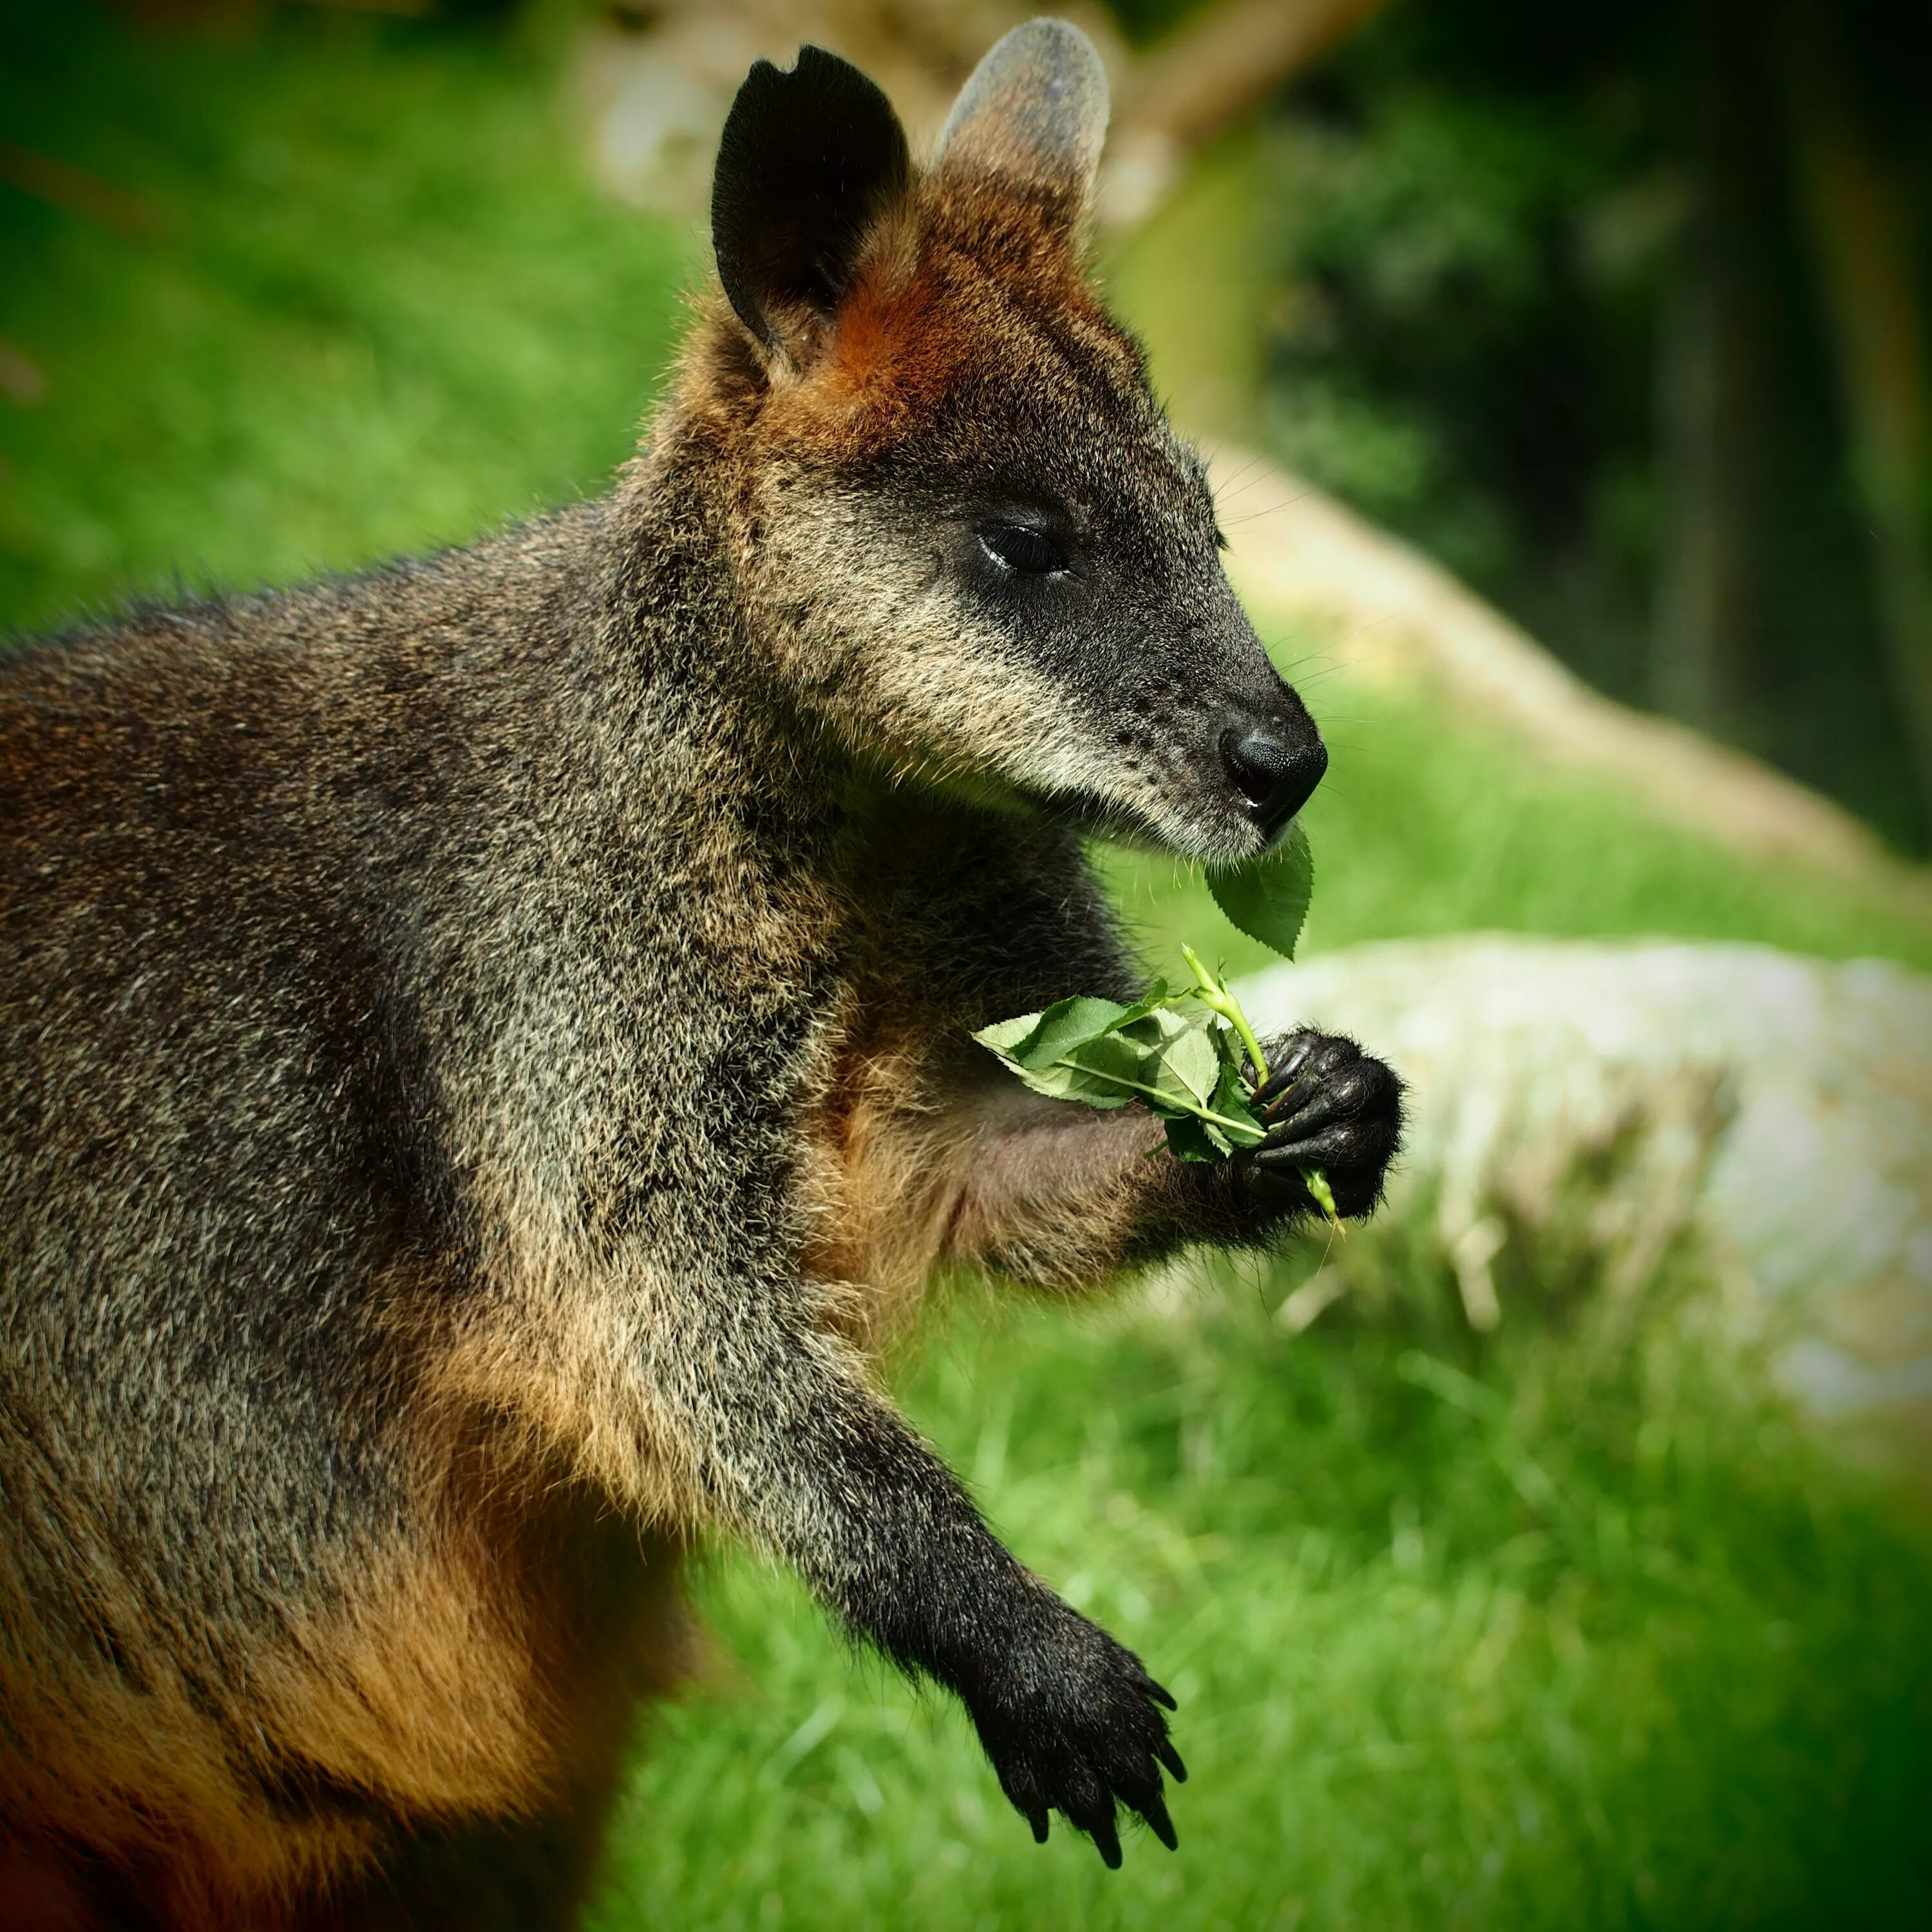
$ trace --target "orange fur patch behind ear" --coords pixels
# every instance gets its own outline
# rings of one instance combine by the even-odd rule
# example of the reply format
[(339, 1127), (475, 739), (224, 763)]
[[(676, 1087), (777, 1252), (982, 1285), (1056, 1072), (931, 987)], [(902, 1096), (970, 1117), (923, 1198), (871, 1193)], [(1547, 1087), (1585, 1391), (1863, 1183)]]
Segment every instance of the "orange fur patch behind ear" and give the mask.
[(936, 400), (950, 384), (970, 352), (969, 336), (945, 311), (930, 284), (922, 282), (901, 291), (862, 302), (849, 317), (842, 315), (832, 380), (851, 397), (890, 412), (895, 416)]
[[(928, 177), (879, 220), (857, 272), (806, 356), (778, 366), (756, 416), (753, 436), (772, 448), (788, 444), (825, 460), (854, 458), (888, 442), (908, 424), (933, 411), (975, 363), (998, 363), (1026, 329), (1028, 312), (1052, 315), (1111, 340), (1111, 330), (1084, 279), (1080, 257), (1064, 230), (1039, 200), (976, 178), (961, 182)], [(730, 402), (705, 366), (692, 361), (686, 396), (694, 410), (711, 406), (730, 415)], [(709, 324), (715, 335), (733, 326), (716, 315)]]
[(964, 346), (958, 332), (947, 328), (937, 264), (921, 242), (922, 217), (915, 203), (909, 203), (875, 234), (871, 258), (839, 308), (826, 375), (832, 387), (847, 397), (890, 407), (932, 397), (950, 376)]
[(837, 382), (854, 391), (867, 391), (886, 374), (894, 345), (894, 325), (903, 303), (896, 304), (879, 284), (878, 278), (868, 277), (842, 305), (838, 318), (832, 373)]

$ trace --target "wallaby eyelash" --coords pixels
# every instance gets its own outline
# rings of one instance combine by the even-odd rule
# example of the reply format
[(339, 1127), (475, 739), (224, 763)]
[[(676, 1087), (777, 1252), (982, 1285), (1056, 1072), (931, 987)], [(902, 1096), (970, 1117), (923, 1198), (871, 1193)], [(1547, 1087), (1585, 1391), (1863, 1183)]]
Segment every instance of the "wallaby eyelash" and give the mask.
[(1046, 533), (1026, 524), (997, 524), (984, 526), (979, 532), (980, 544), (989, 557), (1001, 567), (1024, 575), (1063, 574), (1070, 567), (1063, 548)]

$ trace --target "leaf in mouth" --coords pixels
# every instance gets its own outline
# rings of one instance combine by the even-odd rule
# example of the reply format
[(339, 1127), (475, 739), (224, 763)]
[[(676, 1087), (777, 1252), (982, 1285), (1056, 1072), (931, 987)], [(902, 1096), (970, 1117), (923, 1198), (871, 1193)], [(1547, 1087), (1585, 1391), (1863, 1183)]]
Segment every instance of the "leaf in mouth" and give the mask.
[(1306, 834), (1298, 820), (1280, 844), (1250, 860), (1207, 873), (1208, 887), (1224, 914), (1240, 931), (1292, 961), (1312, 898), (1313, 878), (1312, 854)]

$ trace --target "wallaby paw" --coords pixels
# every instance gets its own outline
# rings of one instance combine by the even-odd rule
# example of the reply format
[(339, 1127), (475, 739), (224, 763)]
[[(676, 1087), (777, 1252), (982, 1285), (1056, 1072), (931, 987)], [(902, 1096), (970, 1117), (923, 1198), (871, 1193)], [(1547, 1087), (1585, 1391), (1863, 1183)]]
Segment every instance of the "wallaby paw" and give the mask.
[(1316, 1167), (1324, 1172), (1338, 1213), (1353, 1217), (1367, 1214), (1378, 1203), (1388, 1167), (1400, 1145), (1402, 1124), (1402, 1088), (1400, 1078), (1387, 1064), (1367, 1056), (1349, 1039), (1304, 1030), (1267, 1044), (1270, 1074), (1255, 1094), (1252, 1105), (1268, 1130), (1263, 1143), (1238, 1156), (1244, 1178), (1264, 1196), (1278, 1192), (1312, 1206), (1302, 1170)]
[(1006, 1654), (968, 1701), (969, 1711), (1006, 1796), (1043, 1844), (1054, 1809), (1090, 1837), (1110, 1869), (1121, 1864), (1116, 1804), (1138, 1814), (1170, 1850), (1178, 1841), (1164, 1802), (1162, 1769), (1182, 1782), (1186, 1768), (1169, 1739), (1164, 1711), (1175, 1708), (1171, 1695), (1148, 1676), (1136, 1655), (1055, 1598), (1049, 1626)]

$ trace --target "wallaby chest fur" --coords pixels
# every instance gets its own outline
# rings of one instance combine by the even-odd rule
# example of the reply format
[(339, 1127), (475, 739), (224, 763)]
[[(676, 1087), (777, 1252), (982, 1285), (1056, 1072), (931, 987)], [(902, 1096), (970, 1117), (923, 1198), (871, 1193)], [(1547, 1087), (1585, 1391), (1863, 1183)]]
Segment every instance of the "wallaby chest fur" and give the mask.
[[(1258, 849), (1312, 726), (1264, 658), (1220, 578), (1200, 473), (1148, 399), (1137, 357), (1086, 292), (1069, 240), (1098, 146), (1091, 53), (1069, 28), (1036, 22), (991, 56), (930, 178), (913, 176), (889, 108), (854, 70), (808, 49), (794, 75), (755, 69), (725, 134), (717, 231), (725, 292), (696, 332), (677, 396), (613, 492), (464, 550), (292, 592), (153, 610), (20, 652), (0, 668), (0, 1906), (41, 1924), (560, 1923), (581, 1888), (632, 1708), (682, 1667), (676, 1562), (694, 1534), (739, 1533), (791, 1562), (854, 1633), (962, 1696), (1014, 1802), (1040, 1832), (1058, 1808), (1114, 1857), (1117, 1796), (1168, 1834), (1156, 1765), (1173, 1767), (1157, 1684), (1010, 1557), (873, 1384), (866, 1350), (944, 1260), (1067, 1290), (1190, 1239), (1252, 1240), (1306, 1201), (1250, 1173), (1149, 1159), (1150, 1121), (1054, 1107), (1004, 1080), (970, 1031), (1073, 992), (1121, 994), (1136, 979), (1082, 851), (1085, 829), (1126, 826), (1207, 856)], [(1298, 1093), (1348, 1205), (1372, 1202), (1396, 1131), (1393, 1078), (1341, 1042), (1322, 1042)], [(824, 188), (761, 226), (730, 195), (780, 202), (815, 166)]]

